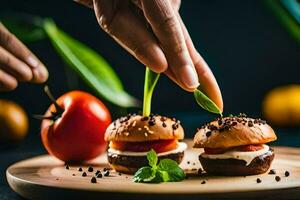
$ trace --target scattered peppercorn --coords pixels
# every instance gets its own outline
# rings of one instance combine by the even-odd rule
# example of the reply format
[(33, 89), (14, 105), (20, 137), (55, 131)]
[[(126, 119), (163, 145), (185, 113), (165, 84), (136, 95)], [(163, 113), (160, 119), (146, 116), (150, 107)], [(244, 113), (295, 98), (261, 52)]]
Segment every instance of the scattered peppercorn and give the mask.
[(87, 175), (86, 171), (85, 173), (84, 171), (82, 174), (83, 177), (86, 177)]
[(107, 171), (104, 171), (104, 176), (109, 176), (110, 173), (109, 170), (105, 170)]
[(95, 173), (95, 175), (97, 175), (102, 172), (99, 170), (98, 169)]
[(276, 173), (275, 169), (271, 169), (268, 174), (272, 175), (276, 174)]
[(100, 173), (95, 176), (98, 178), (102, 178), (104, 176)]
[(153, 126), (157, 123), (153, 120), (149, 120), (148, 122), (149, 126)]
[(120, 176), (123, 174), (120, 172), (117, 174)]
[(70, 169), (68, 164), (67, 166), (66, 164), (65, 169), (69, 170)]
[(285, 171), (285, 175), (286, 177), (290, 176), (290, 172), (289, 171)]
[(175, 131), (178, 127), (178, 124), (176, 123), (175, 122), (172, 126), (172, 127)]
[(201, 174), (203, 171), (200, 167), (198, 170), (198, 174)]
[(106, 167), (102, 169), (104, 170), (102, 171), (106, 171), (111, 169)]
[(163, 121), (162, 125), (164, 128), (167, 127), (166, 123), (164, 122)]
[(210, 137), (212, 133), (213, 132), (210, 131), (206, 132), (206, 137)]
[(279, 176), (276, 176), (275, 179), (278, 183), (281, 179)]
[(93, 170), (94, 170), (92, 166), (89, 166), (88, 169), (89, 172), (93, 172)]
[(97, 183), (97, 181), (95, 177), (92, 177), (91, 179), (91, 183)]
[(257, 178), (256, 181), (257, 183), (261, 183), (263, 181), (259, 178)]
[(72, 176), (75, 176), (75, 174), (72, 174)]
[(206, 181), (202, 181), (201, 184), (206, 184)]
[(146, 121), (150, 118), (146, 117), (141, 118), (141, 121)]
[(82, 172), (80, 171), (83, 171), (81, 166), (80, 168), (79, 166), (78, 171)]
[(190, 164), (190, 161), (187, 161), (187, 164)]

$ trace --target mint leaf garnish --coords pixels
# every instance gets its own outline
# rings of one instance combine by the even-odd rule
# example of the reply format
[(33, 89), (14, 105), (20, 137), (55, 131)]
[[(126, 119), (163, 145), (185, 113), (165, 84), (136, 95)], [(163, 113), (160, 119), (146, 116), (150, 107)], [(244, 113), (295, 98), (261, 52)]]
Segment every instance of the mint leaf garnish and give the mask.
[(156, 167), (158, 160), (158, 158), (156, 152), (152, 149), (147, 153), (147, 157), (149, 164), (152, 168), (155, 167)]
[(178, 165), (174, 160), (168, 159), (162, 159), (157, 166), (158, 158), (158, 157), (156, 153), (152, 148), (147, 154), (147, 158), (150, 166), (146, 166), (139, 169), (135, 174), (133, 180), (135, 182), (153, 183), (168, 182), (176, 182), (185, 179), (185, 174), (184, 172)]
[(150, 182), (154, 179), (156, 175), (156, 171), (151, 168), (152, 167), (147, 166), (140, 168), (135, 174), (133, 180), (135, 182)]

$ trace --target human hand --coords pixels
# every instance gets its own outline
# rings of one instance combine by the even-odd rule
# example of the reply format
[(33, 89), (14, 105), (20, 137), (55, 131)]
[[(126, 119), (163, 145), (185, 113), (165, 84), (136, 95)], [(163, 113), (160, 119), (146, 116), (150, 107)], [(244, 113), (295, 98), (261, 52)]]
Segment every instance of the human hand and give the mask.
[(216, 103), (221, 110), (223, 110), (223, 103), (221, 93), (215, 77), (204, 60), (195, 48), (187, 30), (182, 20), (178, 11), (180, 6), (180, 0), (74, 0), (94, 9), (98, 22), (104, 31), (106, 31), (117, 42), (141, 62), (154, 71), (159, 73), (163, 72), (171, 79), (184, 89), (188, 91), (194, 91), (200, 85), (201, 89)]
[(28, 48), (11, 33), (7, 30), (0, 21), (0, 91), (8, 91), (12, 90), (16, 88), (19, 82), (26, 82), (41, 83), (46, 81), (48, 77), (48, 72), (45, 67)]

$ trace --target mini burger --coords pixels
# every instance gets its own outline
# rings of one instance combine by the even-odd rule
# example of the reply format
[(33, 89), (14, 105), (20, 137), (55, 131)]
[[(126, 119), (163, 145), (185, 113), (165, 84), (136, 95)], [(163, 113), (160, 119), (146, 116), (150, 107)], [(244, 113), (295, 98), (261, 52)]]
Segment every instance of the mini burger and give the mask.
[(252, 175), (264, 173), (269, 169), (274, 157), (274, 152), (266, 143), (276, 140), (277, 138), (272, 128), (262, 120), (249, 118), (244, 114), (234, 117), (230, 117), (220, 118), (200, 128), (197, 132), (194, 138), (194, 148), (204, 148), (204, 153), (198, 156), (203, 168), (207, 173), (219, 175), (237, 176)]
[(106, 141), (109, 141), (109, 147), (107, 155), (110, 164), (116, 171), (124, 173), (135, 173), (140, 168), (148, 165), (147, 152), (152, 149), (156, 151), (159, 159), (169, 158), (179, 163), (182, 161), (184, 155), (184, 151), (188, 146), (183, 142), (178, 142), (184, 138), (184, 131), (179, 121), (174, 118), (169, 118), (153, 114), (148, 117), (133, 114), (118, 119), (111, 124), (107, 129), (105, 135)]

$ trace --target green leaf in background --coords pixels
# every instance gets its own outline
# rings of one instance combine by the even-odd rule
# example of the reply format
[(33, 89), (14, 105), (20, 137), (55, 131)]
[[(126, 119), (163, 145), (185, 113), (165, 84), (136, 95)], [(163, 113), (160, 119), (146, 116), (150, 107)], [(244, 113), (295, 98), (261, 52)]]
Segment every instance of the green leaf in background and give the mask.
[(11, 31), (18, 38), (22, 41), (26, 43), (36, 42), (44, 39), (48, 37), (47, 36), (44, 31), (42, 25), (43, 20), (42, 19), (38, 17), (25, 14), (16, 14), (13, 16), (7, 16), (1, 17), (1, 23), (3, 23), (7, 29)]
[(123, 87), (121, 82), (116, 74), (107, 62), (98, 54), (93, 50), (76, 40), (58, 28), (52, 20), (44, 20), (44, 27), (45, 31), (52, 42), (54, 46), (66, 63), (70, 66), (81, 75), (88, 84), (97, 91), (99, 95), (100, 95), (109, 101), (119, 106), (124, 107), (135, 107), (139, 105), (137, 100), (124, 91)]
[(204, 109), (210, 112), (222, 115), (222, 113), (221, 111), (215, 103), (210, 99), (202, 92), (200, 90), (196, 89), (194, 92), (194, 96), (198, 104)]
[[(300, 3), (295, 0), (280, 0), (282, 1), (276, 0), (264, 0), (267, 5), (273, 12), (276, 15), (279, 20), (296, 40), (300, 45), (300, 23), (296, 21), (298, 20), (300, 15), (299, 10), (299, 4)], [(293, 6), (298, 5), (298, 9), (295, 8), (295, 7)]]
[(149, 116), (151, 113), (151, 101), (153, 92), (156, 85), (158, 81), (160, 74), (156, 73), (152, 71), (147, 67), (146, 66), (145, 76), (144, 91), (143, 108), (143, 116)]

